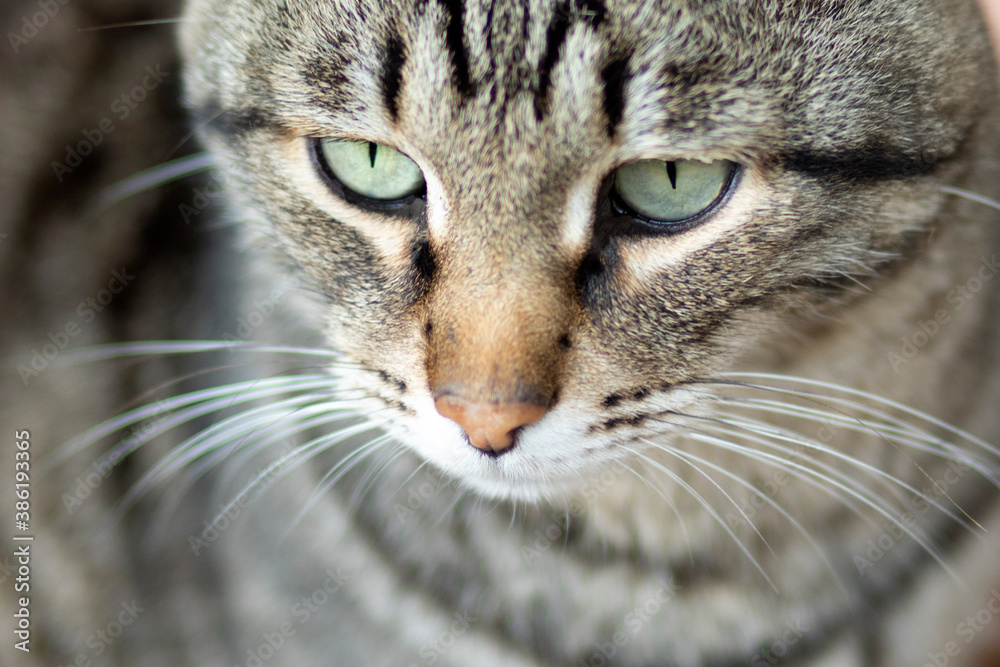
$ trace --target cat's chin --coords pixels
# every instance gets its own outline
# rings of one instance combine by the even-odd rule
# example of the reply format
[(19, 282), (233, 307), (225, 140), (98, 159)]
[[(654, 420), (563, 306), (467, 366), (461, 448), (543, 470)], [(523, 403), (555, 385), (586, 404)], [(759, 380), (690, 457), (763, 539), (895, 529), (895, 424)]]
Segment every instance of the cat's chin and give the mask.
[(476, 494), (488, 500), (539, 503), (562, 497), (573, 492), (583, 485), (580, 471), (569, 470), (565, 465), (557, 472), (547, 471), (529, 456), (518, 456), (515, 451), (497, 458), (471, 449), (466, 443), (458, 448), (461, 454), (442, 460), (420, 447), (415, 448), (419, 456), (465, 490)]
[(514, 501), (520, 503), (538, 504), (553, 500), (561, 495), (557, 485), (528, 482), (512, 483), (508, 480), (496, 479), (488, 479), (480, 477), (464, 477), (457, 480), (462, 488), (487, 500), (496, 501)]
[(512, 451), (495, 457), (472, 448), (464, 438), (449, 434), (430, 442), (412, 438), (403, 438), (418, 456), (465, 490), (492, 501), (511, 501), (531, 503), (562, 503), (601, 483), (601, 477), (617, 479), (627, 469), (611, 451), (600, 452), (590, 451), (588, 456), (581, 456), (568, 441), (557, 446), (528, 437)]
[(447, 473), (449, 477), (454, 477), (458, 485), (464, 490), (491, 501), (525, 503), (535, 505), (555, 505), (562, 506), (568, 503), (575, 503), (575, 499), (582, 496), (597, 483), (598, 475), (582, 476), (578, 475), (573, 478), (558, 479), (550, 477), (545, 479), (528, 479), (522, 478), (514, 479), (501, 475), (470, 474), (456, 477), (452, 473)]

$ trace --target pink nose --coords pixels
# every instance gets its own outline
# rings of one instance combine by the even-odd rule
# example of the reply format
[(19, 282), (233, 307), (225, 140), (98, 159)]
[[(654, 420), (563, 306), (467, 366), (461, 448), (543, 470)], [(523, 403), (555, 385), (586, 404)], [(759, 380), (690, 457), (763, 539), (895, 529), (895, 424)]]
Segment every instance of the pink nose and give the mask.
[(546, 408), (528, 403), (476, 403), (451, 395), (439, 397), (435, 402), (435, 407), (440, 414), (459, 424), (464, 430), (473, 446), (488, 453), (501, 453), (513, 444), (513, 431), (518, 428), (539, 421), (546, 412)]

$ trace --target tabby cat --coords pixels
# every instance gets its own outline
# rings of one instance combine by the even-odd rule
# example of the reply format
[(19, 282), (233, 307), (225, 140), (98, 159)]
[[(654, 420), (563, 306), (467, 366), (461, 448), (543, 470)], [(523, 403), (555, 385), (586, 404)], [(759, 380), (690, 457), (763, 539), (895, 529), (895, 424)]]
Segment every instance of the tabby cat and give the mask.
[[(54, 89), (89, 62), (108, 68), (119, 49), (135, 65), (115, 81), (76, 79), (103, 91), (59, 133), (43, 125), (47, 110), (75, 105), (20, 78), (15, 90), (43, 111), (9, 111), (14, 157), (38, 151), (29, 137), (55, 134), (42, 168), (4, 167), (28, 176), (2, 239), (8, 320), (27, 315), (5, 334), (4, 437), (29, 430), (33, 463), (31, 652), (4, 645), (4, 665), (80, 665), (847, 666), (998, 665), (1000, 632), (1000, 231), (1000, 119), (990, 42), (972, 0), (467, 0), (190, 0), (179, 22), (183, 85), (154, 28), (134, 25), (170, 7), (149, 1), (123, 17), (97, 2), (62, 5), (35, 37), (66, 59), (47, 80)], [(26, 37), (17, 71), (39, 73), (52, 61)], [(169, 104), (180, 98), (207, 153), (198, 153)], [(81, 34), (57, 22), (71, 12), (80, 26), (133, 25)], [(13, 31), (35, 4), (4, 10)], [(2, 613), (19, 611), (8, 577)], [(64, 38), (80, 49), (82, 65), (55, 43)], [(4, 446), (4, 471), (14, 470), (13, 447)]]

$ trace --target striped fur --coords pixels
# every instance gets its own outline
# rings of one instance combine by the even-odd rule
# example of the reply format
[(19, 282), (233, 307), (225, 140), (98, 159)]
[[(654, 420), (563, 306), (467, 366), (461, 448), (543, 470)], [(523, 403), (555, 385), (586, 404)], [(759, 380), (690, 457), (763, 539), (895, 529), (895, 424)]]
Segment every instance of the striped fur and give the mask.
[[(125, 525), (165, 549), (136, 545), (124, 560), (152, 580), (125, 579), (151, 610), (109, 653), (121, 664), (722, 666), (774, 664), (918, 667), (940, 654), (968, 667), (984, 667), (1000, 616), (967, 639), (965, 618), (1000, 602), (1000, 418), (1000, 281), (993, 280), (1000, 237), (997, 212), (956, 193), (999, 196), (996, 72), (974, 3), (960, 0), (725, 1), (189, 0), (181, 27), (185, 101), (227, 196), (218, 212), (242, 250), (214, 249), (226, 278), (220, 321), (276, 292), (281, 303), (253, 337), (309, 353), (205, 347), (192, 368), (155, 367), (154, 378), (195, 375), (163, 403), (174, 416), (199, 387), (248, 380), (224, 395), (213, 418), (142, 438), (119, 493), (135, 503)], [(728, 160), (738, 165), (728, 190), (704, 215), (668, 231), (623, 212), (613, 197), (615, 169), (641, 159)], [(427, 191), (400, 202), (374, 202), (352, 193), (322, 166), (322, 138), (357, 139), (396, 148), (421, 166)], [(545, 414), (513, 432), (510, 449), (484, 453), (434, 405), (451, 395), (484, 405), (525, 404)], [(63, 620), (51, 656), (69, 662), (80, 622)], [(220, 329), (191, 324), (188, 338), (220, 338)], [(232, 508), (247, 495), (255, 501), (232, 520)], [(141, 477), (159, 462), (170, 475)], [(256, 390), (261, 401), (229, 405)]]

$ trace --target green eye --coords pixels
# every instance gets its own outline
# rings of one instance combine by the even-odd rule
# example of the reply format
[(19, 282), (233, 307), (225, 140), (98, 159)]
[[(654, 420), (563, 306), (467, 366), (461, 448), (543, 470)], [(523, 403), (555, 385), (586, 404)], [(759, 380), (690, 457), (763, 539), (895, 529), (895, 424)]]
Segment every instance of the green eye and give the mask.
[(322, 139), (320, 143), (320, 156), (331, 175), (347, 189), (357, 194), (374, 200), (387, 201), (398, 200), (420, 192), (424, 186), (424, 179), (420, 168), (410, 159), (401, 153), (389, 147), (371, 142)]
[(723, 160), (707, 163), (695, 160), (664, 161), (660, 160), (644, 160), (623, 166), (616, 171), (614, 178), (614, 190), (620, 201), (633, 211), (653, 222), (671, 223), (684, 221), (706, 210), (720, 198), (730, 185), (735, 168), (735, 163)]

